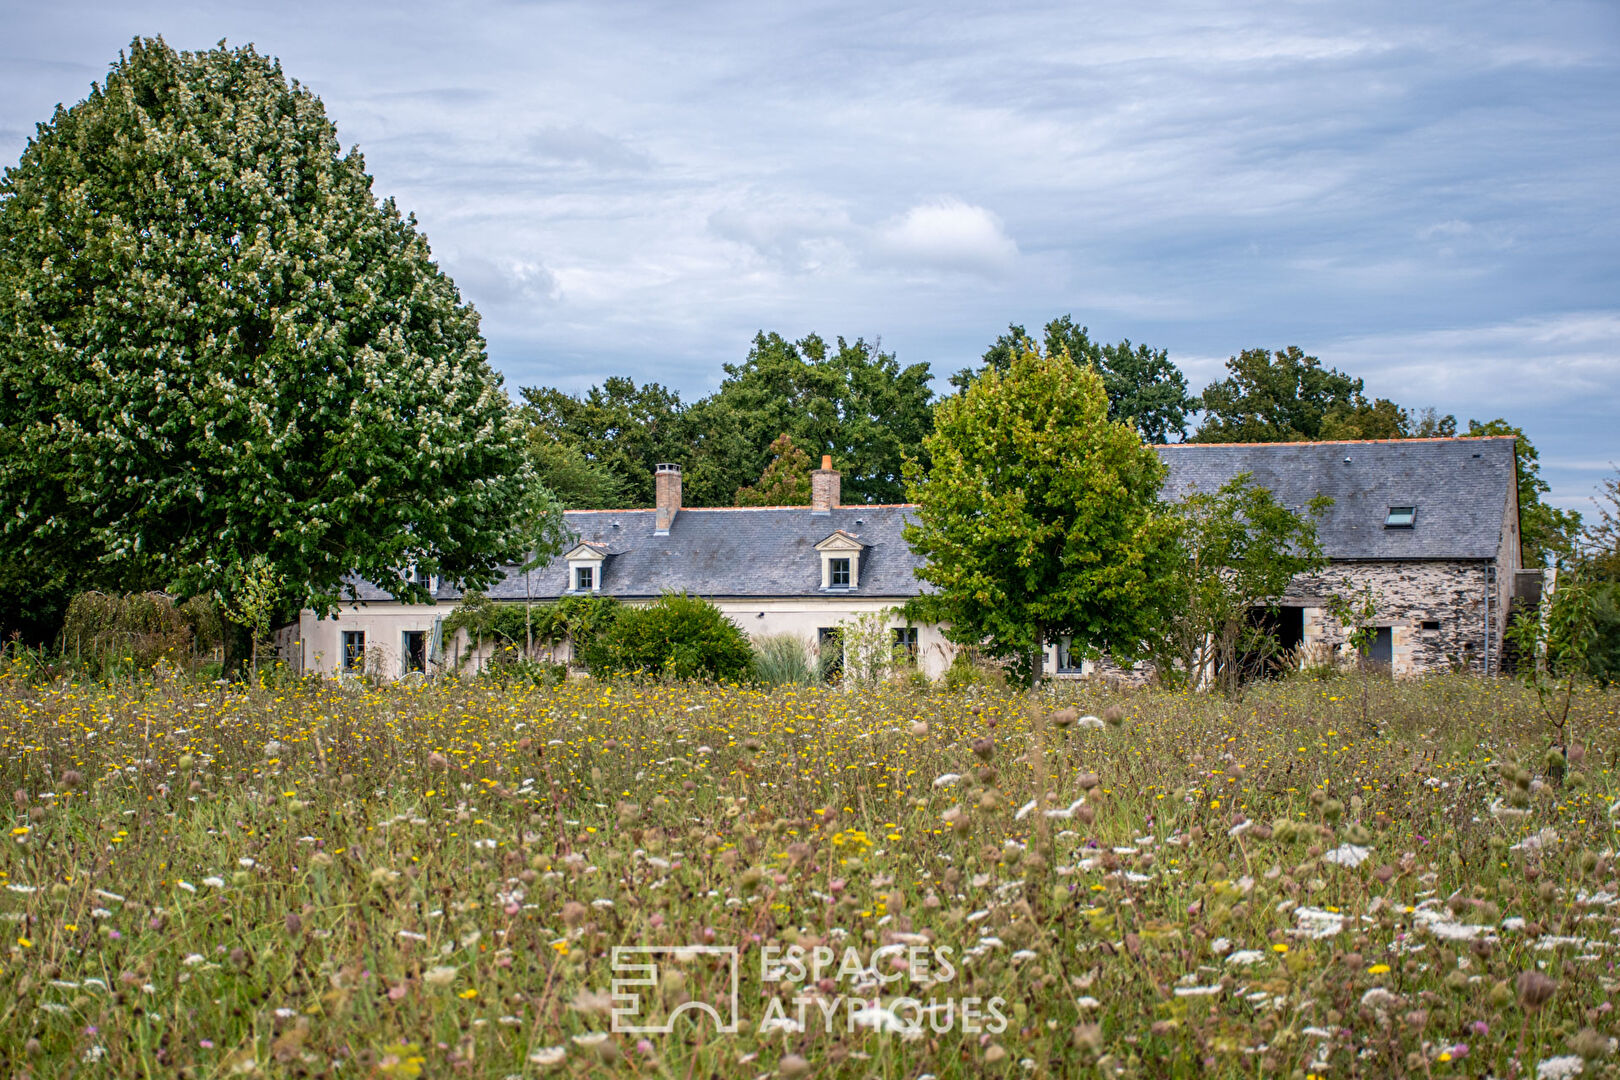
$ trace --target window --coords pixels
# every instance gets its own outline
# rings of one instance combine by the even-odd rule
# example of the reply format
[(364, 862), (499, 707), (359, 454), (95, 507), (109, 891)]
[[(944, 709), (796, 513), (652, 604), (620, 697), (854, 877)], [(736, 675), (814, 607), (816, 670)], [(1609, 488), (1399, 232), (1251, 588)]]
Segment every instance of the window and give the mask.
[(831, 683), (839, 682), (842, 677), (844, 665), (844, 650), (843, 631), (841, 627), (820, 627), (817, 634), (820, 672), (823, 681)]
[(425, 672), (427, 655), (427, 635), (425, 631), (404, 631), (402, 637), (402, 653), (404, 673)]
[(595, 579), (595, 566), (577, 566), (575, 570), (575, 591), (593, 591)]
[(918, 651), (918, 629), (914, 627), (895, 627), (893, 630), (895, 655), (912, 663), (916, 662)]
[(1437, 620), (1425, 620), (1421, 622), (1421, 630), (1426, 631), (1438, 631), (1440, 628), (1440, 622)]
[(342, 635), (343, 667), (344, 672), (362, 672), (365, 664), (366, 636), (364, 631), (344, 631)]
[(848, 588), (851, 584), (851, 560), (846, 557), (829, 559), (829, 586), (836, 588)]
[(1416, 506), (1391, 506), (1384, 522), (1386, 528), (1412, 528), (1415, 522)]
[(1077, 672), (1082, 670), (1082, 661), (1073, 655), (1071, 648), (1071, 638), (1066, 636), (1059, 638), (1057, 645), (1057, 671), (1064, 673)]

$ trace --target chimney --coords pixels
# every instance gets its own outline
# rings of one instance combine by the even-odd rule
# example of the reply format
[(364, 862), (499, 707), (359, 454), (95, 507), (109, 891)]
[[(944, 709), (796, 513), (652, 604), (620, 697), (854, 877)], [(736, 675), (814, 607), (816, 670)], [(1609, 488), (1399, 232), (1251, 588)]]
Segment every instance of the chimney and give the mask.
[(673, 521), (681, 507), (682, 487), (681, 469), (677, 464), (661, 463), (655, 465), (655, 492), (656, 500), (655, 535), (667, 536)]
[(840, 505), (841, 495), (841, 472), (832, 468), (832, 460), (830, 455), (823, 455), (821, 468), (811, 473), (811, 509), (813, 514), (828, 514), (832, 508)]

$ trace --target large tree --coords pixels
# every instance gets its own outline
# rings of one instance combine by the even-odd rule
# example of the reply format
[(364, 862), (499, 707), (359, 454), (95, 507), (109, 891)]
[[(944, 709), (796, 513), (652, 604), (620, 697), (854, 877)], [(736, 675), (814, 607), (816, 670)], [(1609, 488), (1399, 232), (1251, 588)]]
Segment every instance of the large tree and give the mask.
[(1522, 429), (1501, 418), (1486, 421), (1469, 420), (1467, 434), (1472, 437), (1495, 436), (1513, 436), (1515, 443), (1522, 557), (1526, 566), (1537, 567), (1551, 561), (1565, 563), (1573, 558), (1582, 526), (1581, 516), (1578, 512), (1559, 509), (1542, 501), (1542, 495), (1550, 491), (1550, 485), (1541, 477), (1538, 452)]
[(690, 506), (727, 506), (758, 481), (776, 456), (775, 442), (783, 433), (808, 454), (829, 454), (844, 471), (842, 495), (846, 502), (894, 502), (903, 497), (902, 459), (916, 452), (933, 419), (928, 364), (900, 365), (894, 356), (862, 340), (837, 339), (836, 346), (813, 334), (793, 343), (776, 333), (759, 333), (743, 363), (724, 365), (725, 377), (715, 393), (689, 405), (657, 382), (638, 386), (628, 378), (612, 377), (580, 396), (540, 387), (523, 390), (531, 419), (546, 436), (575, 447), (588, 462), (600, 464), (616, 479), (620, 493), (616, 506), (647, 506), (653, 499), (653, 467), (663, 461), (683, 466), (683, 500)]
[[(1046, 323), (1042, 343), (1048, 356), (1066, 353), (1078, 364), (1090, 364), (1101, 374), (1109, 401), (1109, 419), (1133, 422), (1145, 442), (1166, 443), (1171, 433), (1184, 437), (1187, 415), (1197, 408), (1197, 400), (1189, 394), (1185, 375), (1169, 360), (1167, 351), (1123, 340), (1113, 345), (1091, 340), (1087, 326), (1077, 326), (1067, 313)], [(1006, 372), (1017, 352), (1037, 346), (1023, 326), (1014, 324), (983, 354), (983, 368)], [(959, 388), (965, 388), (977, 373), (965, 368), (949, 380)]]
[(1431, 407), (1414, 413), (1385, 398), (1367, 399), (1362, 381), (1334, 368), (1324, 368), (1317, 357), (1306, 355), (1298, 346), (1272, 351), (1261, 348), (1246, 349), (1226, 361), (1228, 376), (1205, 387), (1198, 404), (1205, 414), (1191, 441), (1208, 443), (1394, 439), (1455, 435), (1457, 422), (1452, 415), (1441, 416)]
[(608, 501), (591, 508), (612, 509), (652, 506), (655, 500), (653, 469), (659, 463), (687, 464), (691, 449), (690, 424), (678, 393), (652, 381), (638, 386), (632, 378), (613, 376), (579, 396), (548, 387), (523, 388), (525, 412), (537, 427), (540, 439), (561, 442), (596, 470), (602, 482), (590, 493)]
[(1143, 654), (1158, 631), (1177, 562), (1174, 519), (1158, 499), (1165, 467), (1132, 426), (1108, 419), (1108, 397), (1099, 372), (1073, 363), (1069, 356), (1024, 348), (1015, 353), (1005, 371), (990, 367), (937, 409), (934, 432), (924, 441), (932, 465), (909, 469), (910, 495), (920, 506), (905, 538), (926, 562), (917, 575), (937, 589), (919, 605), (948, 624), (951, 640), (983, 647), (1038, 682), (1040, 650), (1058, 637), (1069, 636), (1076, 656), (1096, 655), (1104, 649), (1126, 660)]
[(907, 454), (915, 454), (932, 424), (930, 369), (924, 362), (902, 367), (894, 355), (860, 339), (851, 342), (839, 337), (833, 346), (814, 333), (796, 342), (763, 331), (757, 335), (744, 363), (725, 365), (726, 377), (715, 394), (692, 407), (693, 428), (711, 440), (696, 447), (700, 468), (713, 470), (715, 490), (734, 492), (755, 482), (772, 459), (774, 440), (783, 432), (813, 457), (828, 453), (843, 471), (842, 498), (847, 503), (891, 503), (901, 501), (904, 491), (903, 462)]
[(524, 432), (485, 356), (476, 314), (433, 262), (425, 239), (391, 201), (378, 202), (358, 151), (344, 152), (319, 100), (250, 47), (178, 54), (161, 40), (137, 39), (85, 100), (44, 122), (0, 185), (0, 529), (6, 578), (131, 590), (153, 586), (231, 601), (251, 576), (280, 580), (283, 607), (334, 605), (347, 575), (360, 574), (403, 596), (421, 598), (429, 574), (481, 586), (553, 519), (524, 454)]

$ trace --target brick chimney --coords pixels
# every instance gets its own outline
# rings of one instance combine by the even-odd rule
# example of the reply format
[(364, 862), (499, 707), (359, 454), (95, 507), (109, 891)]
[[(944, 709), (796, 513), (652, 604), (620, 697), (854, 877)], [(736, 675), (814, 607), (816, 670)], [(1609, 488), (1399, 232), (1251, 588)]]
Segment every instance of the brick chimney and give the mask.
[(832, 468), (832, 460), (830, 455), (823, 455), (820, 469), (813, 471), (811, 475), (811, 509), (813, 514), (828, 514), (832, 508), (840, 505), (841, 495), (841, 472)]
[(681, 508), (682, 488), (682, 477), (679, 464), (660, 463), (655, 466), (655, 490), (656, 500), (655, 535), (668, 535), (672, 523)]

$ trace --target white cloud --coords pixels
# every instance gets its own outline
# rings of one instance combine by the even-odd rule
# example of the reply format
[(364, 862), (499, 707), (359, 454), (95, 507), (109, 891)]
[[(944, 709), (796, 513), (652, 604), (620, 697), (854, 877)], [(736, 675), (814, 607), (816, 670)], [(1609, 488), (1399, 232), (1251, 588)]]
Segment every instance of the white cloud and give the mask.
[(1018, 246), (1006, 233), (999, 217), (985, 208), (948, 197), (914, 206), (898, 218), (879, 229), (876, 244), (877, 251), (901, 263), (929, 268), (994, 274), (1005, 270), (1018, 255)]

